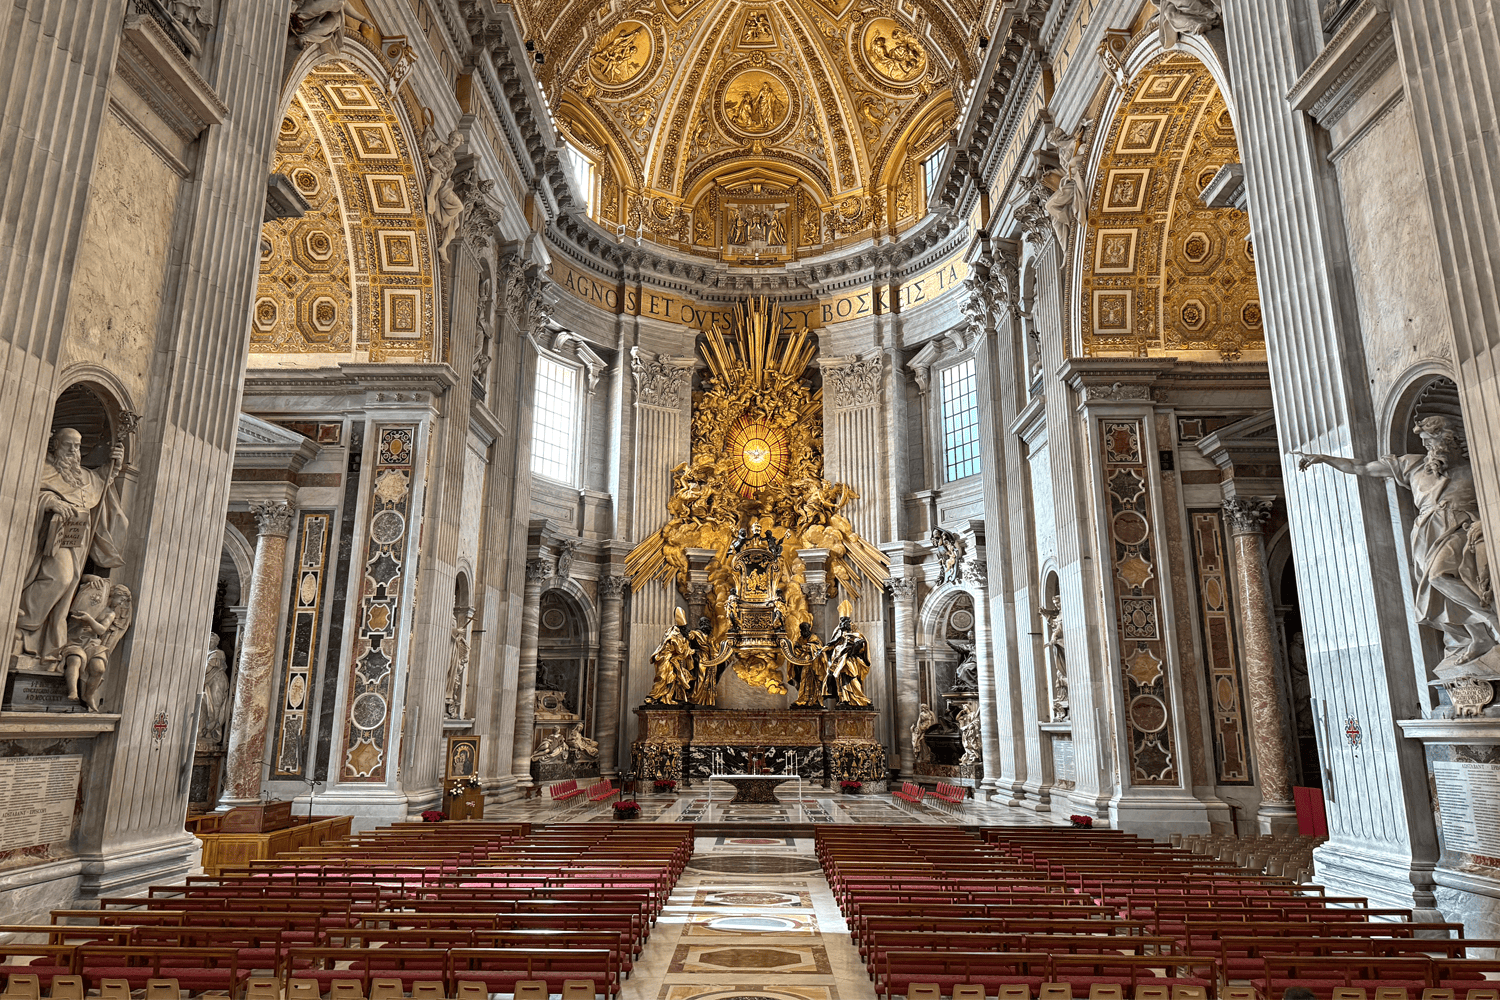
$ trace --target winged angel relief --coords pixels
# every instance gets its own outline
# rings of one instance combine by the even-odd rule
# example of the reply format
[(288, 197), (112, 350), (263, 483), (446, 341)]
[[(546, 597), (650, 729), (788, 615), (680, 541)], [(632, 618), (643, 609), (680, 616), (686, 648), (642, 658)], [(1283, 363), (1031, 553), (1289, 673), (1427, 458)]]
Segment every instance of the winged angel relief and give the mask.
[[(885, 557), (858, 533), (843, 510), (859, 496), (851, 486), (823, 478), (822, 445), (822, 393), (808, 387), (803, 377), (816, 349), (804, 331), (783, 335), (778, 308), (754, 300), (737, 308), (734, 334), (716, 326), (707, 332), (704, 351), (710, 370), (705, 391), (694, 394), (691, 459), (673, 470), (673, 492), (667, 504), (668, 522), (629, 553), (626, 564), (636, 591), (655, 580), (686, 595), (690, 581), (687, 549), (711, 549), (715, 554), (705, 573), (711, 593), (704, 607), (715, 649), (739, 631), (735, 610), (754, 595), (738, 593), (742, 583), (734, 562), (749, 538), (774, 537), (768, 581), (757, 581), (754, 590), (766, 594), (774, 610), (775, 627), (793, 645), (812, 618), (804, 594), (805, 568), (798, 551), (811, 548), (827, 549), (828, 598), (836, 588), (855, 599), (864, 581), (884, 582), (888, 575)], [(778, 694), (787, 691), (783, 657), (778, 648), (739, 643), (734, 668), (746, 682)]]

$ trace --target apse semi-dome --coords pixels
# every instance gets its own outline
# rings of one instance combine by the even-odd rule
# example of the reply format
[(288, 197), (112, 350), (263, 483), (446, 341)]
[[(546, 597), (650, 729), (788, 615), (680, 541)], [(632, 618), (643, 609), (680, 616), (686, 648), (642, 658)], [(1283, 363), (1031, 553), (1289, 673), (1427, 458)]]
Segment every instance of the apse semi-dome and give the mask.
[(594, 219), (609, 228), (653, 239), (672, 248), (732, 263), (776, 263), (823, 253), (851, 240), (902, 231), (927, 213), (926, 167), (935, 165), (955, 122), (954, 93), (972, 76), (966, 31), (942, 5), (870, 5), (844, 0), (699, 0), (648, 0), (634, 5), (575, 0), (526, 25), (543, 57), (541, 75), (563, 135), (577, 149)]

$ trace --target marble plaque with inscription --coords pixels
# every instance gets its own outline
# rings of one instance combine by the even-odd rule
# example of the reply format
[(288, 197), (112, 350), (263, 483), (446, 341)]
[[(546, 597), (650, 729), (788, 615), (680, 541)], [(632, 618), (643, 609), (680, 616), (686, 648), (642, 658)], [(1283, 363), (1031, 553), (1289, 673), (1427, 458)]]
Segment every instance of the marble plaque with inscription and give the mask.
[(40, 845), (64, 843), (71, 838), (76, 800), (80, 783), (82, 757), (78, 755), (62, 756), (0, 758), (0, 851)]
[(1500, 856), (1500, 765), (1457, 762), (1432, 762), (1432, 768), (1442, 823), (1442, 832), (1447, 849), (1493, 857)]

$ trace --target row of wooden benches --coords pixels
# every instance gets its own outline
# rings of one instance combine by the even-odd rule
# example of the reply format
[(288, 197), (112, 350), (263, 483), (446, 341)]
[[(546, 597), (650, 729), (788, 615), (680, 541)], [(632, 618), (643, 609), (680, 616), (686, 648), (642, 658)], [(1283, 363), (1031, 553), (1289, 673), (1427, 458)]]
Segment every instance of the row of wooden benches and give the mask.
[(296, 980), (331, 992), (335, 979), (399, 981), (404, 987), (439, 984), (446, 996), (463, 981), (490, 992), (513, 992), (518, 983), (592, 980), (605, 997), (617, 992), (692, 851), (693, 828), (687, 825), (626, 828), (583, 826), (519, 831), (502, 825), (441, 823), (392, 827), (348, 839), (339, 858), (307, 851), (171, 886), (153, 887), (145, 897), (106, 898), (98, 911), (56, 911), (53, 925), (3, 928), (15, 935), (30, 934), (35, 944), (14, 939), (0, 948), (6, 971), (23, 966), (41, 982), (81, 980), (95, 988), (117, 979), (138, 990), (150, 980), (174, 980), (190, 992), (223, 991), (236, 998), (258, 973), (284, 986)]
[[(1114, 832), (1010, 828), (983, 831), (977, 839), (957, 830), (891, 828), (876, 839), (837, 829), (819, 830), (816, 849), (879, 992), (888, 996), (915, 982), (938, 982), (948, 990), (965, 982), (1036, 987), (1050, 978), (1079, 983), (1224, 986), (1235, 980), (1272, 991), (1306, 981), (1320, 995), (1385, 979), (1416, 988), (1472, 985), (1500, 973), (1500, 962), (1467, 957), (1471, 948), (1494, 949), (1500, 942), (1463, 942), (1458, 924), (1412, 924), (1410, 911), (1371, 910), (1364, 899), (1330, 899), (1317, 887), (1300, 886), (1283, 879), (1249, 875), (1224, 863)], [(1446, 940), (1420, 940), (1419, 935), (1439, 935)]]

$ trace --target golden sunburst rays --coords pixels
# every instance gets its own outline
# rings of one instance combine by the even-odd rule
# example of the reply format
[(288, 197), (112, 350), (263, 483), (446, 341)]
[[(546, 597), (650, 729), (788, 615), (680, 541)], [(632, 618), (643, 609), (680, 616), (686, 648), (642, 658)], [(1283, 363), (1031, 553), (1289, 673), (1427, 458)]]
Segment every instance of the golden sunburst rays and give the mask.
[(782, 339), (782, 319), (780, 305), (763, 296), (735, 304), (735, 330), (729, 335), (720, 323), (713, 324), (706, 333), (706, 357), (714, 377), (724, 384), (733, 378), (737, 369), (744, 368), (749, 372), (749, 382), (757, 388), (766, 388), (768, 374), (773, 375), (772, 384), (799, 380), (817, 351), (808, 328), (790, 332)]

